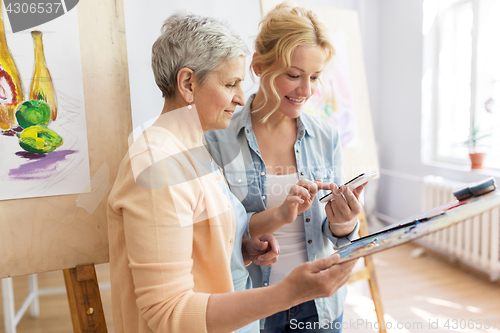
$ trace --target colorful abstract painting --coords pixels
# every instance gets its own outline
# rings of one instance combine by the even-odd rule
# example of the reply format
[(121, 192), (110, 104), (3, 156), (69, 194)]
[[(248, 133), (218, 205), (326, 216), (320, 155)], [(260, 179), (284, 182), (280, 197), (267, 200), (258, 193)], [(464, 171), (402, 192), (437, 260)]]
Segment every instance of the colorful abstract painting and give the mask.
[(349, 58), (347, 45), (348, 41), (348, 36), (346, 32), (342, 30), (338, 30), (331, 34), (336, 53), (333, 60), (327, 66), (321, 75), (321, 82), (320, 86), (313, 96), (306, 102), (305, 111), (309, 113), (320, 117), (333, 124), (339, 132), (341, 141), (343, 147), (352, 147), (356, 145), (358, 141), (355, 104), (352, 79), (349, 69)]
[(77, 12), (74, 10), (56, 19), (28, 30), (12, 33), (7, 15), (3, 14), (3, 32), (4, 37), (0, 36), (0, 165), (0, 200), (82, 193), (90, 180), (86, 123)]

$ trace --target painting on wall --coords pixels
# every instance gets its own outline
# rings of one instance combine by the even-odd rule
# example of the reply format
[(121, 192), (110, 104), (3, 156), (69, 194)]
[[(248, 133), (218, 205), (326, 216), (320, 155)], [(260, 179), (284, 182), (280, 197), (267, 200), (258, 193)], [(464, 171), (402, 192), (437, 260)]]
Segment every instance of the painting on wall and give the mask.
[(338, 30), (332, 33), (332, 39), (336, 53), (335, 52), (334, 60), (329, 62), (321, 75), (321, 83), (313, 96), (305, 103), (305, 111), (309, 113), (320, 117), (333, 124), (339, 132), (341, 143), (344, 148), (353, 147), (357, 144), (358, 139), (354, 95), (351, 76), (349, 69), (349, 57), (347, 45), (348, 36), (344, 30)]
[(56, 19), (40, 25), (33, 29), (12, 33), (7, 15), (2, 13), (0, 23), (0, 180), (2, 185), (0, 189), (0, 200), (82, 193), (90, 180), (86, 122), (80, 52), (77, 13), (75, 9)]

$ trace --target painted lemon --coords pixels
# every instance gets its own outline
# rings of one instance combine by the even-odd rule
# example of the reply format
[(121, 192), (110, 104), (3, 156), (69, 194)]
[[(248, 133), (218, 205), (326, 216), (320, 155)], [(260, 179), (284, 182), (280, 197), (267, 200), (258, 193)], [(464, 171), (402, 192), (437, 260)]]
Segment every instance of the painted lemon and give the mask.
[(22, 128), (27, 128), (31, 126), (37, 125), (41, 125), (46, 126), (51, 119), (51, 109), (49, 105), (45, 102), (41, 100), (31, 100), (21, 103), (18, 107), (15, 115), (18, 123)]
[(55, 132), (42, 125), (36, 125), (26, 128), (19, 136), (19, 143), (22, 148), (28, 152), (33, 153), (39, 154), (43, 154), (51, 152), (63, 144), (63, 139)]

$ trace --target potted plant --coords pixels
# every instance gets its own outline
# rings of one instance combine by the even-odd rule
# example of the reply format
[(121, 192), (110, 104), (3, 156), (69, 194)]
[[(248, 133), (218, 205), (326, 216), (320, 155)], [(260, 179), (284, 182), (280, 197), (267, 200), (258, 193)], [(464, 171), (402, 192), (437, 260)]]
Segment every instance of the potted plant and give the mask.
[[(471, 162), (471, 169), (478, 169), (483, 168), (483, 163), (486, 156), (486, 151), (488, 147), (487, 139), (492, 135), (491, 130), (484, 130), (480, 127), (479, 122), (475, 119), (473, 119), (470, 128), (469, 139), (465, 142), (469, 148), (469, 155)], [(488, 98), (485, 103), (484, 106), (485, 111), (491, 115), (493, 108), (495, 102), (493, 98)]]

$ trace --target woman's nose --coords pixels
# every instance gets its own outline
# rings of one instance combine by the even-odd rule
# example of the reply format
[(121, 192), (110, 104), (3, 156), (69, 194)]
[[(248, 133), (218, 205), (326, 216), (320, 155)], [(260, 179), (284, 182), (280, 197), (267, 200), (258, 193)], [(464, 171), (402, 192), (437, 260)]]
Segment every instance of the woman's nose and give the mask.
[(312, 91), (311, 89), (312, 87), (309, 78), (305, 78), (301, 81), (300, 85), (297, 90), (300, 96), (308, 98), (312, 95)]
[(245, 101), (245, 96), (242, 87), (240, 86), (237, 92), (233, 98), (233, 102), (238, 105), (243, 106), (246, 104)]

